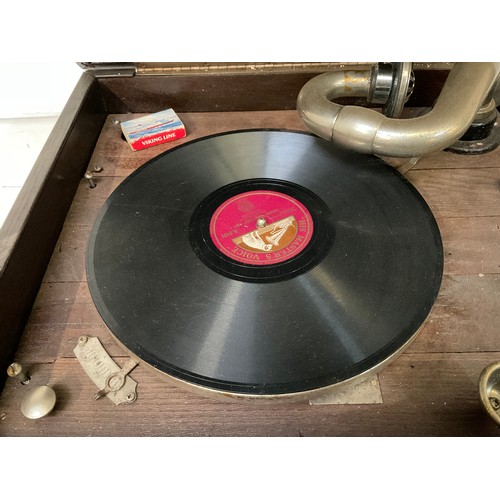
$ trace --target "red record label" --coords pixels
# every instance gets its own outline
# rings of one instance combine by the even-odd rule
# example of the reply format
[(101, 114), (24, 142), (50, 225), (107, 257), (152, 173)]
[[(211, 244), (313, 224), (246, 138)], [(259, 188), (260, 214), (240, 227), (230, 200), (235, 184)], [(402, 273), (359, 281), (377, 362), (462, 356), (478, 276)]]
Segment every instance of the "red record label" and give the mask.
[(311, 240), (313, 232), (313, 220), (307, 208), (300, 202), (294, 198), (283, 193), (265, 190), (257, 190), (239, 194), (225, 201), (213, 214), (210, 224), (210, 235), (215, 246), (225, 255), (241, 263), (257, 265), (266, 265), (279, 263), (290, 259), (300, 253)]

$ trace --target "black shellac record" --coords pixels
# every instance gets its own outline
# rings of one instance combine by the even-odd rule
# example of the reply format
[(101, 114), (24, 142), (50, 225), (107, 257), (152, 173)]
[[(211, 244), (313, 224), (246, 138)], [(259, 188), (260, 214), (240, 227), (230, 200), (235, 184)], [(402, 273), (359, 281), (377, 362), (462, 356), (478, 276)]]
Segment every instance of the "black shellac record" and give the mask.
[(87, 253), (87, 273), (90, 292), (99, 313), (118, 341), (143, 361), (169, 375), (206, 388), (248, 395), (283, 395), (317, 389), (351, 379), (375, 367), (400, 350), (413, 337), (430, 312), (440, 286), (443, 267), (442, 243), (434, 217), (422, 197), (408, 181), (378, 158), (352, 153), (314, 136), (300, 132), (253, 130), (211, 136), (177, 147), (149, 161), (123, 181), (107, 200), (92, 230)]

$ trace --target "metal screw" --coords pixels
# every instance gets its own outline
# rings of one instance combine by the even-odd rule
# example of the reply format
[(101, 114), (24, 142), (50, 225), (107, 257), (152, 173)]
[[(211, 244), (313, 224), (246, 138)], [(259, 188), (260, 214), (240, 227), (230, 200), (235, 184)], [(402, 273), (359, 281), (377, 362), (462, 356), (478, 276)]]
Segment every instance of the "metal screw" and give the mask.
[(119, 120), (115, 118), (115, 119), (112, 120), (112, 123), (116, 125), (120, 123), (120, 122)]
[(136, 394), (134, 393), (129, 393), (126, 397), (127, 401), (131, 402), (135, 400), (136, 396)]
[(26, 372), (24, 371), (22, 365), (19, 363), (15, 362), (10, 365), (9, 365), (7, 369), (7, 373), (9, 377), (17, 378), (20, 382), (21, 384), (25, 385), (29, 383), (30, 379)]
[(492, 398), (489, 398), (491, 404), (495, 410), (496, 410), (500, 409), (500, 400), (494, 397), (490, 397)]
[(101, 172), (103, 171), (103, 167), (102, 167), (98, 165), (94, 165), (93, 170), (95, 172)]
[(90, 188), (95, 188), (96, 186), (95, 179), (94, 181), (93, 174), (89, 171), (87, 171), (84, 176), (89, 182)]
[(87, 342), (88, 338), (87, 336), (80, 336), (79, 339), (79, 343), (81, 344), (85, 344)]

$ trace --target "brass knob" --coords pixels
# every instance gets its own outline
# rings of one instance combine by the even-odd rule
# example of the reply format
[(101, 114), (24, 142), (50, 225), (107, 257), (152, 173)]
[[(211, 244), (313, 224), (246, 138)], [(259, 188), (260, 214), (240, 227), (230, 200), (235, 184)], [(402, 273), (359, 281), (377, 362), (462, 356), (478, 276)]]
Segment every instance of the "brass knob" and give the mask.
[(7, 373), (9, 377), (16, 378), (24, 385), (28, 384), (30, 380), (30, 379), (26, 372), (21, 364), (17, 362), (13, 362), (13, 363), (9, 365), (7, 369)]
[(38, 419), (44, 417), (52, 411), (56, 402), (56, 395), (54, 390), (48, 386), (40, 386), (31, 390), (26, 396), (22, 402), (21, 406), (21, 410), (24, 416), (30, 419)]
[(496, 362), (487, 366), (481, 373), (479, 381), (479, 390), (481, 402), (488, 415), (495, 421), (497, 425), (500, 425), (500, 362)]

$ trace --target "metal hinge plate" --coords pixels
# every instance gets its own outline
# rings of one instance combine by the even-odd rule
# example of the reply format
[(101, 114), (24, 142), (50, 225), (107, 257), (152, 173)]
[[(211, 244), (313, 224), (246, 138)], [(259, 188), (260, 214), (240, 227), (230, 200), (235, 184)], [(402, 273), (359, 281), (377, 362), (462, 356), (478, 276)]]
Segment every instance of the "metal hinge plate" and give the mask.
[(138, 363), (130, 359), (121, 369), (113, 360), (105, 350), (97, 337), (81, 336), (74, 350), (75, 355), (83, 369), (99, 390), (94, 396), (96, 400), (105, 395), (116, 405), (135, 402), (137, 396), (137, 383), (127, 375)]
[(105, 63), (103, 62), (99, 63), (93, 62), (79, 62), (78, 65), (84, 69), (88, 73), (97, 78), (127, 77), (133, 77), (136, 73), (136, 67), (135, 63), (120, 62), (114, 63)]

